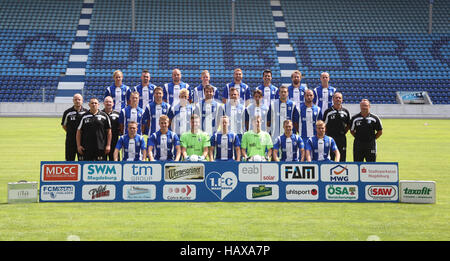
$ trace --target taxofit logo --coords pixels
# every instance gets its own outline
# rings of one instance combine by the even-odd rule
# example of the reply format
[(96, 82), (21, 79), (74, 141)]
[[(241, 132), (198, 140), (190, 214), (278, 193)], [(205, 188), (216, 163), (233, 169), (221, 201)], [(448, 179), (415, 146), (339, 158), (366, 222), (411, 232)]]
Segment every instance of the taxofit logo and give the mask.
[(58, 181), (56, 182), (65, 181), (79, 181), (80, 179), (80, 174), (81, 168), (79, 164), (43, 164), (42, 167), (42, 181)]

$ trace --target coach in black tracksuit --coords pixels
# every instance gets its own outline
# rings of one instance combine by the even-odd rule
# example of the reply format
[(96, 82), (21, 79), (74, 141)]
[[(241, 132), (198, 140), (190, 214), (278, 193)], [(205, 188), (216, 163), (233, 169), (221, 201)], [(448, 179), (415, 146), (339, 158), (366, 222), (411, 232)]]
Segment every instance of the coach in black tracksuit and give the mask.
[(73, 97), (73, 106), (68, 109), (64, 111), (62, 118), (61, 125), (63, 129), (64, 129), (66, 133), (65, 146), (65, 161), (75, 161), (76, 154), (79, 161), (81, 157), (77, 151), (76, 136), (77, 128), (82, 117), (88, 110), (82, 107), (83, 103), (83, 97), (79, 94), (75, 94)]
[(360, 103), (361, 112), (353, 116), (351, 120), (351, 126), (350, 130), (352, 135), (355, 137), (353, 148), (353, 153), (354, 161), (359, 162), (365, 161), (364, 159), (368, 162), (375, 162), (376, 158), (377, 150), (376, 141), (382, 134), (382, 125), (379, 117), (371, 113), (370, 112), (370, 103), (368, 99), (363, 99)]
[[(326, 125), (326, 134), (334, 139), (340, 153), (340, 161), (345, 163), (346, 159), (346, 151), (347, 143), (346, 134), (350, 127), (350, 114), (348, 110), (342, 106), (342, 102), (343, 98), (342, 93), (336, 92), (333, 96), (333, 103), (332, 107), (328, 108), (323, 114), (323, 120)], [(332, 151), (330, 154), (330, 158), (334, 161), (335, 157), (334, 153)]]

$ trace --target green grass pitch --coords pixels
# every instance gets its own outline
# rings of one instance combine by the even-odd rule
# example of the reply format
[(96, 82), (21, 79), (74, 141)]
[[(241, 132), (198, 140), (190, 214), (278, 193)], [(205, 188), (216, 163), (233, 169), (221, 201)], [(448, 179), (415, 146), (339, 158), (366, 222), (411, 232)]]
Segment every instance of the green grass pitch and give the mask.
[[(399, 162), (400, 180), (431, 180), (437, 183), (437, 204), (369, 203), (327, 203), (297, 202), (283, 203), (279, 202), (225, 203), (93, 203), (59, 203), (7, 204), (7, 183), (21, 180), (39, 181), (40, 161), (64, 161), (64, 132), (61, 127), (59, 118), (0, 118), (0, 241), (64, 241), (70, 235), (78, 235), (82, 241), (104, 240), (113, 241), (125, 240), (236, 241), (297, 241), (336, 240), (363, 241), (374, 234), (384, 241), (435, 241), (450, 240), (450, 179), (448, 174), (450, 169), (450, 120), (410, 119), (383, 119), (384, 133), (378, 141), (378, 161)], [(351, 153), (353, 138), (348, 135), (348, 160), (353, 161)]]

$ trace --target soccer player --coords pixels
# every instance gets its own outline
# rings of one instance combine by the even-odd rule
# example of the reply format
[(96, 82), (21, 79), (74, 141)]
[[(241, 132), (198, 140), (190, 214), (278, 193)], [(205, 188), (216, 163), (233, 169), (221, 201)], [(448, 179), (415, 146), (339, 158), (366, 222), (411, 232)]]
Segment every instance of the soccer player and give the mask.
[(90, 98), (89, 105), (90, 109), (85, 114), (80, 121), (76, 135), (76, 139), (78, 152), (82, 156), (82, 160), (91, 161), (103, 161), (107, 158), (105, 155), (109, 153), (111, 148), (111, 124), (108, 115), (98, 109), (99, 103), (96, 98)]
[(335, 154), (335, 161), (338, 162), (340, 157), (339, 151), (333, 138), (329, 137), (330, 136), (325, 135), (326, 131), (326, 126), (323, 121), (319, 120), (316, 124), (317, 134), (307, 140), (305, 144), (306, 158), (307, 162), (316, 161), (330, 161), (330, 153), (332, 150)]
[(122, 161), (141, 161), (146, 159), (146, 145), (144, 137), (138, 134), (137, 133), (139, 129), (139, 124), (134, 121), (129, 121), (126, 134), (122, 135), (119, 139), (114, 150), (114, 161), (119, 161), (119, 150), (123, 150), (123, 156)]
[(248, 161), (269, 161), (271, 157), (273, 145), (271, 137), (267, 132), (261, 130), (261, 116), (256, 116), (253, 120), (252, 124), (254, 125), (252, 130), (245, 132), (242, 138), (241, 145), (241, 153), (244, 159)]
[(145, 110), (146, 106), (151, 102), (153, 101), (153, 90), (157, 86), (151, 83), (150, 84), (151, 75), (150, 77), (150, 72), (146, 69), (144, 69), (141, 74), (141, 83), (138, 85), (130, 89), (128, 96), (130, 96), (132, 92), (136, 91), (137, 92), (139, 93), (139, 102), (138, 106), (142, 109)]
[(184, 133), (190, 131), (190, 126), (189, 122), (191, 117), (194, 112), (194, 106), (189, 103), (189, 91), (186, 89), (181, 89), (179, 97), (179, 102), (177, 105), (170, 107), (169, 113), (166, 115), (169, 117), (170, 121), (171, 130), (175, 132), (179, 137)]
[[(345, 163), (346, 159), (346, 147), (347, 143), (346, 134), (350, 127), (350, 114), (348, 110), (342, 106), (343, 96), (341, 92), (335, 92), (333, 96), (333, 105), (325, 111), (323, 115), (323, 119), (326, 125), (326, 134), (334, 139), (340, 153), (340, 161)], [(333, 152), (331, 154), (331, 160), (334, 160), (335, 156)]]
[(314, 136), (316, 133), (316, 122), (321, 119), (319, 118), (320, 108), (313, 103), (314, 92), (309, 89), (305, 91), (305, 102), (300, 106), (298, 114), (299, 116), (299, 127), (298, 132), (304, 142), (309, 138)]
[[(108, 96), (104, 98), (104, 108), (102, 111), (106, 113), (109, 117), (111, 124), (111, 130), (112, 134), (111, 143), (111, 148), (115, 148), (116, 145), (120, 135), (120, 124), (119, 120), (120, 114), (116, 111), (113, 110), (113, 100), (111, 96)], [(113, 161), (114, 161), (114, 150), (112, 149), (109, 154), (106, 155), (106, 160)], [(120, 152), (118, 156), (119, 158), (120, 156)]]
[(162, 115), (159, 119), (160, 130), (156, 132), (149, 136), (148, 141), (148, 153), (150, 161), (179, 161), (181, 154), (180, 140), (177, 134), (169, 130), (169, 123), (170, 121), (168, 116)]
[(209, 157), (210, 161), (216, 160), (217, 161), (240, 161), (240, 140), (237, 134), (232, 132), (228, 132), (229, 126), (229, 118), (226, 116), (222, 116), (221, 121), (220, 129), (212, 135), (210, 142)]
[(62, 118), (61, 125), (66, 133), (65, 146), (65, 161), (74, 161), (76, 154), (79, 161), (80, 157), (77, 151), (76, 134), (79, 123), (82, 117), (88, 110), (83, 107), (83, 98), (81, 94), (78, 93), (73, 96), (73, 106), (68, 109), (64, 111)]
[(274, 161), (280, 161), (304, 161), (304, 144), (300, 136), (293, 133), (293, 124), (291, 120), (285, 120), (283, 126), (284, 130), (284, 134), (277, 137), (276, 141), (273, 148), (273, 157)]
[(193, 103), (198, 103), (202, 100), (205, 98), (204, 91), (205, 86), (210, 85), (213, 87), (214, 92), (213, 96), (216, 101), (220, 102), (218, 89), (210, 84), (210, 74), (208, 70), (205, 70), (201, 72), (201, 80), (202, 82), (196, 87), (191, 90), (190, 98), (190, 102)]
[(120, 70), (116, 70), (113, 74), (114, 84), (108, 87), (107, 88), (105, 92), (104, 97), (110, 96), (112, 97), (114, 102), (113, 107), (115, 111), (119, 112), (126, 107), (126, 105), (128, 102), (129, 96), (127, 96), (128, 91), (129, 87), (123, 84), (123, 74)]
[(274, 86), (271, 82), (272, 82), (272, 74), (271, 70), (267, 69), (263, 71), (263, 84), (259, 85), (256, 89), (258, 89), (262, 91), (263, 100), (263, 104), (268, 107), (270, 107), (271, 103), (271, 101), (279, 98), (278, 88)]
[(147, 106), (142, 117), (142, 133), (146, 134), (149, 136), (159, 130), (160, 126), (159, 127), (158, 120), (161, 115), (168, 115), (171, 106), (167, 103), (163, 101), (163, 89), (157, 85), (154, 90), (154, 101), (147, 105)]
[(224, 115), (228, 116), (228, 132), (231, 132), (237, 135), (241, 140), (243, 134), (245, 131), (245, 110), (244, 105), (239, 102), (239, 93), (237, 89), (232, 86), (229, 91), (229, 98), (226, 104), (219, 107), (218, 115)]
[(262, 101), (262, 91), (260, 90), (255, 90), (253, 93), (253, 101), (245, 110), (245, 124), (246, 130), (253, 130), (253, 124), (250, 124), (256, 116), (260, 116), (261, 118), (261, 130), (266, 131), (268, 130), (267, 123), (267, 116), (269, 108), (264, 105), (261, 101)]
[(186, 89), (190, 90), (189, 84), (185, 83), (186, 82), (181, 81), (182, 77), (181, 71), (178, 69), (174, 69), (172, 72), (172, 82), (170, 83), (166, 83), (164, 84), (163, 95), (163, 100), (171, 106), (175, 106), (179, 101), (179, 93), (181, 89)]
[(350, 123), (351, 128), (350, 129), (351, 134), (354, 136), (353, 151), (353, 157), (355, 162), (363, 162), (365, 158), (366, 162), (375, 162), (377, 153), (377, 146), (376, 141), (382, 134), (382, 125), (381, 121), (377, 115), (370, 113), (370, 102), (367, 98), (360, 101), (360, 112), (352, 117)]
[(205, 160), (208, 155), (210, 144), (210, 136), (204, 132), (200, 128), (200, 118), (197, 114), (193, 114), (190, 119), (191, 131), (182, 134), (180, 138), (181, 152), (184, 159), (188, 161)]
[(288, 87), (289, 95), (289, 99), (295, 102), (297, 106), (300, 106), (303, 102), (304, 104), (304, 95), (307, 88), (307, 87), (301, 85), (301, 83), (302, 75), (300, 71), (296, 70), (291, 74), (291, 80), (292, 84)]
[(269, 108), (268, 115), (267, 119), (268, 121), (267, 125), (269, 126), (271, 137), (272, 135), (272, 141), (274, 144), (278, 136), (280, 136), (283, 131), (282, 128), (285, 120), (289, 120), (293, 121), (297, 130), (298, 128), (298, 111), (294, 102), (288, 99), (288, 87), (282, 85), (279, 90), (279, 99), (275, 99), (271, 101), (271, 104)]
[(228, 83), (225, 87), (222, 94), (222, 103), (224, 104), (226, 103), (228, 98), (229, 98), (229, 89), (230, 87), (234, 87), (238, 90), (240, 99), (240, 103), (244, 105), (245, 107), (249, 105), (250, 104), (251, 96), (251, 91), (250, 87), (246, 84), (242, 82), (243, 78), (243, 72), (240, 68), (236, 68), (234, 71), (233, 77), (233, 81), (232, 83)]
[(138, 106), (139, 100), (139, 93), (137, 92), (133, 92), (130, 97), (130, 104), (125, 108), (121, 110), (119, 118), (120, 126), (120, 132), (123, 134), (127, 134), (128, 128), (125, 129), (125, 126), (128, 126), (128, 122), (133, 121), (138, 123), (138, 130), (137, 134), (141, 135), (142, 134), (142, 130), (141, 123), (143, 116), (144, 112), (143, 109)]
[(326, 109), (327, 109), (332, 106), (332, 99), (333, 95), (336, 91), (336, 88), (333, 87), (329, 85), (329, 79), (330, 81), (329, 73), (325, 72), (322, 72), (320, 78), (321, 82), (321, 86), (315, 88), (314, 91), (314, 98), (313, 103), (321, 109), (319, 113), (319, 118), (322, 119), (322, 115)]
[(199, 103), (195, 105), (194, 113), (200, 116), (201, 120), (201, 129), (205, 132), (210, 136), (216, 131), (219, 124), (220, 117), (219, 112), (224, 110), (218, 110), (223, 105), (213, 99), (213, 95), (214, 91), (211, 85), (208, 85), (204, 87), (205, 99)]

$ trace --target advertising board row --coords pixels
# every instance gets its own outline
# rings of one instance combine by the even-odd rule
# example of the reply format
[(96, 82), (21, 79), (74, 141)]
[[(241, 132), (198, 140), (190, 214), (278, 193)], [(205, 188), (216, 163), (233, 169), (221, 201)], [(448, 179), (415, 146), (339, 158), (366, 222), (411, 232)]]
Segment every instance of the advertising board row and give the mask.
[(361, 202), (399, 202), (399, 176), (397, 163), (328, 163), (248, 162), (185, 162), (181, 163), (167, 162), (41, 162), (41, 174), (39, 200), (43, 202), (140, 201), (184, 201), (207, 202), (221, 201), (234, 202), (263, 201), (321, 201), (340, 202), (344, 201)]

